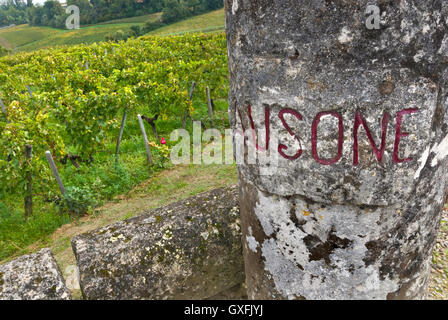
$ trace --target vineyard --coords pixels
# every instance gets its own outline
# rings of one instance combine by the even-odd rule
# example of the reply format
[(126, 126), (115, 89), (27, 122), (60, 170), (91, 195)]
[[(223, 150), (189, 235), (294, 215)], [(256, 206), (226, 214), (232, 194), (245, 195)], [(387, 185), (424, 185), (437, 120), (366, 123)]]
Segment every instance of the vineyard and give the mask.
[[(170, 145), (176, 143), (168, 141), (170, 131), (182, 127), (184, 112), (199, 120), (206, 120), (207, 112), (199, 112), (207, 102), (206, 87), (210, 87), (217, 109), (225, 110), (228, 90), (226, 40), (224, 34), (149, 37), (117, 43), (103, 43), (60, 48), (18, 54), (0, 59), (0, 95), (3, 105), (0, 120), (0, 259), (20, 250), (34, 239), (30, 230), (36, 225), (45, 225), (44, 231), (48, 233), (68, 219), (62, 212), (82, 213), (102, 200), (111, 198), (130, 189), (167, 164)], [(145, 119), (151, 120), (155, 131), (146, 122), (154, 163), (151, 167), (145, 161), (145, 150), (136, 115), (141, 113)], [(61, 195), (45, 154), (46, 150), (50, 152), (66, 186), (66, 193)], [(127, 117), (119, 159), (114, 153), (124, 113)], [(33, 197), (33, 215), (25, 218), (24, 197)], [(196, 84), (193, 99), (190, 101), (189, 93), (192, 82)], [(26, 145), (32, 146), (32, 156), (25, 157)], [(160, 142), (159, 135), (168, 134), (166, 145)], [(226, 126), (224, 117), (216, 126)]]

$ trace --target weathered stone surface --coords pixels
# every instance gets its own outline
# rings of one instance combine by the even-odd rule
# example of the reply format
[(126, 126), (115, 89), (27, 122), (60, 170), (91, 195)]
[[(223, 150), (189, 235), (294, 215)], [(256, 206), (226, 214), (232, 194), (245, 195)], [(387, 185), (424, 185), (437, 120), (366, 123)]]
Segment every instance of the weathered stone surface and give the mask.
[[(407, 299), (423, 297), (429, 273), (429, 263), (447, 190), (448, 120), (448, 2), (441, 0), (377, 0), (315, 0), (311, 1), (275, 0), (226, 0), (226, 16), (231, 83), (229, 113), (233, 129), (242, 130), (253, 128), (258, 131), (259, 154), (271, 156), (267, 161), (250, 164), (248, 160), (254, 141), (250, 134), (246, 141), (235, 138), (235, 151), (246, 159), (238, 167), (240, 183), (241, 213), (248, 292), (250, 298), (361, 299)], [(365, 12), (368, 5), (378, 5), (381, 13), (380, 29), (369, 30), (365, 23), (368, 17)]]
[(221, 292), (211, 297), (207, 298), (207, 300), (247, 300), (247, 289), (244, 282), (241, 283), (231, 288)]
[(72, 242), (79, 269), (81, 290), (86, 299), (204, 299), (215, 295), (244, 281), (244, 272), (239, 221), (238, 196), (237, 186), (233, 186), (210, 191), (164, 207), (153, 210), (138, 217), (116, 223), (92, 232), (75, 237)]
[(0, 300), (67, 300), (71, 299), (70, 292), (65, 285), (64, 280), (57, 264), (49, 248), (45, 248), (34, 254), (23, 256), (6, 264), (0, 265)]

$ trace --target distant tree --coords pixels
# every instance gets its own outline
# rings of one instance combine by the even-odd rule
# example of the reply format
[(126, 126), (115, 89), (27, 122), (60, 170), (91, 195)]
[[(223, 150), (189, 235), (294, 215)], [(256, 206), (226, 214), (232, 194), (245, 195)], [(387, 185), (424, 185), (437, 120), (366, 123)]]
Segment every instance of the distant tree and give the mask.
[(223, 5), (224, 5), (222, 0), (207, 0), (207, 9), (211, 10), (215, 10), (223, 7)]
[(66, 26), (66, 15), (64, 14), (60, 15), (58, 15), (54, 17), (53, 21), (50, 23), (52, 27), (59, 28), (65, 28)]
[(162, 13), (162, 22), (167, 23), (171, 23), (182, 19), (189, 15), (188, 9), (185, 6), (183, 1), (177, 0), (165, 0), (164, 3), (164, 7)]
[(89, 0), (67, 0), (67, 6), (74, 5), (75, 5), (79, 8), (80, 12), (80, 19), (82, 24), (93, 24), (97, 23), (97, 19), (94, 7), (93, 6), (90, 2)]
[(43, 12), (45, 16), (48, 21), (48, 24), (57, 16), (65, 14), (63, 9), (59, 1), (53, 0), (48, 0), (44, 3), (43, 8), (44, 12)]
[(197, 13), (199, 8), (200, 8), (201, 2), (200, 0), (187, 0), (186, 3), (186, 7), (190, 10), (191, 14), (195, 14)]
[(0, 10), (0, 26), (4, 26), (7, 25), (8, 21), (8, 20), (4, 11), (2, 10)]

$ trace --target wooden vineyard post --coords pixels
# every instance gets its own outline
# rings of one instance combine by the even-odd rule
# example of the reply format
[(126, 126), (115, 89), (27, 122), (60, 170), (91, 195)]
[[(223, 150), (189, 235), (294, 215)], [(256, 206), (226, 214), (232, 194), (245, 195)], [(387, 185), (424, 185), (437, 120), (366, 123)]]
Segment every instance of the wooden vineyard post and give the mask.
[(189, 94), (189, 99), (192, 100), (193, 94), (195, 89), (196, 83), (197, 82), (193, 81), (192, 84)]
[(8, 115), (7, 114), (6, 109), (3, 102), (1, 98), (0, 99), (0, 104), (2, 111), (2, 112), (4, 115), (6, 119), (6, 122), (9, 123), (10, 123), (8, 119)]
[[(191, 102), (192, 100), (193, 94), (195, 89), (196, 83), (197, 82), (193, 81), (192, 84), (189, 94), (189, 98)], [(186, 110), (185, 109), (184, 114), (182, 121), (182, 128), (185, 129), (187, 117), (188, 115), (188, 110)]]
[(126, 120), (127, 116), (127, 111), (125, 110), (123, 114), (123, 117), (121, 123), (119, 134), (117, 140), (115, 155), (115, 159), (116, 163), (118, 163), (119, 151), (121, 141), (123, 133)]
[(26, 88), (31, 98), (33, 98), (33, 94), (31, 89), (29, 85), (26, 85)]
[(139, 123), (141, 129), (146, 151), (148, 163), (149, 165), (153, 165), (152, 157), (151, 152), (148, 141), (147, 136), (142, 118), (140, 114), (137, 114)]
[[(157, 115), (156, 117), (151, 119), (149, 117), (147, 120), (151, 127), (154, 135), (157, 141), (160, 141), (160, 136), (159, 136), (155, 122), (155, 121), (158, 117)], [(149, 122), (148, 120), (149, 118)]]
[(157, 141), (159, 142), (161, 140), (159, 135), (157, 129), (156, 125), (154, 121), (150, 122), (151, 127), (154, 135), (155, 136)]
[(25, 156), (27, 164), (26, 165), (26, 185), (25, 206), (25, 216), (29, 217), (30, 216), (32, 215), (32, 205), (33, 207), (32, 200), (32, 171), (31, 173), (32, 167), (31, 163), (32, 155), (32, 146), (30, 145), (25, 145)]
[(46, 151), (45, 153), (54, 177), (56, 180), (58, 184), (61, 194), (64, 195), (65, 193), (65, 189), (59, 174), (56, 166), (53, 159), (50, 151)]
[(212, 128), (214, 127), (213, 122), (213, 112), (211, 100), (210, 94), (210, 90), (208, 86), (206, 88), (207, 97), (208, 111), (210, 124), (210, 128)]

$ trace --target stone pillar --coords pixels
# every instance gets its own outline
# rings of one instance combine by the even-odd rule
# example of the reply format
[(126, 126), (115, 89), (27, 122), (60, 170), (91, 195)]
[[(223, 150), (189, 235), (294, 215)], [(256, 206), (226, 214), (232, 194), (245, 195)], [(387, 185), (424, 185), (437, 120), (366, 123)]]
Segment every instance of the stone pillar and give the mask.
[(229, 96), (231, 125), (235, 132), (247, 131), (246, 140), (235, 137), (234, 146), (237, 154), (244, 255), (249, 299), (424, 299), (429, 275), (432, 249), (435, 242), (447, 189), (448, 121), (448, 2), (443, 0), (356, 0), (316, 0), (308, 1), (286, 0), (225, 0), (231, 87)]

